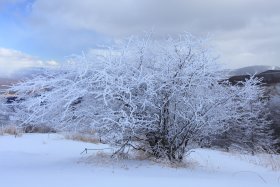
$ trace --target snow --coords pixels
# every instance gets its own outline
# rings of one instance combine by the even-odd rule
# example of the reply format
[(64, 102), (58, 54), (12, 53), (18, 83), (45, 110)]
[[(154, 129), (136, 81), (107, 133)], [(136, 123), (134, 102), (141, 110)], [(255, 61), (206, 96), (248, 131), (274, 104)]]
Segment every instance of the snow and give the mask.
[(280, 171), (273, 171), (267, 168), (255, 165), (236, 155), (222, 152), (204, 149), (195, 149), (187, 160), (187, 167), (172, 168), (165, 165), (145, 160), (112, 160), (104, 154), (97, 154), (93, 151), (85, 155), (81, 153), (85, 147), (98, 149), (108, 147), (107, 145), (87, 143), (64, 139), (62, 135), (54, 134), (25, 134), (20, 137), (8, 136), (0, 136), (0, 187), (64, 187), (113, 186), (133, 186), (137, 187), (150, 186), (191, 186), (198, 187), (203, 186), (212, 187), (247, 187), (251, 186), (258, 187), (260, 186), (279, 187), (280, 183), (279, 179)]

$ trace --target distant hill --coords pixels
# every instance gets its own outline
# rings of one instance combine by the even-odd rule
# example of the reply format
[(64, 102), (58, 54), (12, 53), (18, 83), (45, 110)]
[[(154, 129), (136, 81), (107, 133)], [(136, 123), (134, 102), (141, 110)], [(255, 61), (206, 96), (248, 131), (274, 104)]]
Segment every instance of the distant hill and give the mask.
[(230, 71), (229, 74), (230, 76), (245, 75), (252, 75), (257, 74), (270, 70), (280, 70), (280, 67), (274, 66), (269, 66), (260, 65), (256, 66), (250, 66), (237, 69)]
[(25, 68), (27, 69), (23, 69), (14, 73), (8, 77), (1, 77), (1, 74), (0, 77), (0, 92), (7, 88), (13, 84), (17, 83), (18, 82), (27, 78), (30, 78), (43, 73), (44, 68)]
[(29, 78), (42, 74), (43, 74), (44, 70), (44, 68), (36, 67), (34, 67), (30, 68), (26, 68), (16, 72), (10, 76), (16, 79), (20, 79)]
[(19, 81), (20, 80), (14, 79), (4, 78), (0, 78), (0, 91), (6, 89), (11, 85)]
[[(259, 78), (261, 78), (262, 83), (265, 83), (266, 86), (270, 86), (275, 84), (279, 84), (280, 82), (280, 70), (268, 70), (260, 73), (254, 74), (252, 75), (254, 75)], [(250, 78), (252, 74), (244, 74), (242, 75), (236, 75), (232, 76), (228, 79), (229, 81), (230, 82), (234, 84), (239, 84), (240, 81), (243, 82)]]
[(17, 71), (13, 73), (8, 76), (7, 75), (5, 76), (0, 74), (0, 79), (19, 79), (32, 77), (43, 73), (45, 69), (46, 68), (38, 67), (32, 67), (30, 68), (25, 68)]

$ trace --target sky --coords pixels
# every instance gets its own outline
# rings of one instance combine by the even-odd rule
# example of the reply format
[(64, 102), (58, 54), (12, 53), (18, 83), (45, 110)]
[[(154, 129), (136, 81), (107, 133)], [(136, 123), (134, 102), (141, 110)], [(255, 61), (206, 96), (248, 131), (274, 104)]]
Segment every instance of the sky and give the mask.
[(228, 68), (236, 68), (254, 65), (261, 65), (280, 66), (280, 0), (275, 0), (0, 0), (0, 76), (9, 75), (22, 68), (54, 65), (67, 59), (68, 55), (86, 53), (104, 46), (110, 45), (119, 39), (134, 35), (140, 34), (153, 29), (155, 34), (162, 35), (166, 34), (170, 35), (187, 32), (202, 38), (208, 37), (211, 44), (219, 54), (221, 63), (226, 64)]

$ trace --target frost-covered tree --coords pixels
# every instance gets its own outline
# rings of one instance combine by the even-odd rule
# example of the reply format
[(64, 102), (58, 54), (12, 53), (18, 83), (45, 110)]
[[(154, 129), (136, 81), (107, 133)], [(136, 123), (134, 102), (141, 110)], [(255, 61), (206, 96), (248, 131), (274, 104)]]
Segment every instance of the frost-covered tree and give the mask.
[(272, 95), (269, 101), (270, 119), (271, 119), (273, 123), (272, 122), (272, 127), (274, 131), (273, 132), (273, 136), (275, 143), (275, 145), (274, 146), (278, 153), (280, 153), (280, 85), (279, 83), (275, 90), (278, 91), (275, 95)]
[(223, 71), (208, 47), (207, 43), (188, 34), (177, 37), (159, 41), (153, 40), (149, 36), (142, 39), (137, 38), (121, 43), (112, 49), (89, 59), (84, 56), (74, 58), (67, 63), (63, 64), (60, 69), (46, 71), (43, 75), (21, 83), (10, 89), (18, 94), (18, 99), (13, 104), (16, 111), (14, 119), (21, 121), (21, 125), (31, 124), (35, 125), (46, 124), (60, 130), (78, 131), (83, 130), (93, 130), (101, 136), (103, 141), (119, 147), (119, 152), (132, 148), (140, 150), (157, 157), (166, 158), (172, 161), (181, 161), (193, 142), (198, 142), (210, 134), (221, 133), (226, 131), (232, 126), (237, 124), (246, 128), (249, 134), (256, 126), (264, 127), (268, 123), (260, 111), (266, 102), (260, 98), (264, 91), (257, 85), (259, 81), (253, 78), (244, 83), (243, 86), (233, 85), (226, 81), (221, 82)]
[(253, 153), (259, 151), (271, 151), (274, 141), (272, 137), (271, 121), (269, 119), (269, 110), (267, 104), (268, 98), (264, 97), (265, 89), (262, 85), (261, 81), (251, 77), (245, 81), (241, 81), (234, 84), (238, 85), (230, 88), (236, 90), (235, 94), (234, 99), (235, 104), (233, 106), (235, 113), (239, 115), (238, 119), (233, 119), (233, 121), (229, 121), (227, 130), (218, 134), (211, 135), (210, 140), (208, 143), (212, 146), (216, 146), (224, 148), (227, 150), (231, 148), (239, 150), (242, 149), (249, 152)]

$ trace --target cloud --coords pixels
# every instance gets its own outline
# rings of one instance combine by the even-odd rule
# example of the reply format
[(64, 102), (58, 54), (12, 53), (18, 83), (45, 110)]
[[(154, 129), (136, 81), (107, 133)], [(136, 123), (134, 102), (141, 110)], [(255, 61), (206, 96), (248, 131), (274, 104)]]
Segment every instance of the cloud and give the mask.
[(45, 61), (39, 59), (39, 58), (31, 56), (22, 52), (16, 50), (3, 48), (0, 48), (0, 77), (8, 77), (21, 70), (26, 68), (41, 67), (49, 67), (56, 66), (57, 62), (53, 60)]
[(205, 32), (221, 30), (233, 30), (245, 27), (254, 20), (267, 19), (279, 14), (280, 0), (270, 0), (269, 3), (265, 0), (229, 0), (225, 1), (217, 0), (210, 0), (206, 1), (198, 0), (120, 0), (83, 0), (79, 1), (73, 0), (37, 0), (33, 5), (33, 10), (32, 15), (35, 22), (43, 24), (47, 23), (59, 27), (66, 27), (74, 29), (81, 29), (92, 30), (113, 35), (133, 34), (140, 31), (141, 32), (146, 28), (156, 27), (169, 32), (184, 29), (196, 30), (200, 32)]
[[(161, 34), (167, 33), (172, 34), (186, 31), (199, 36), (203, 36), (210, 35), (214, 45), (221, 54), (221, 61), (226, 63), (231, 67), (239, 67), (254, 64), (279, 65), (280, 53), (280, 0), (274, 0), (203, 0), (78, 0), (0, 0), (0, 6), (12, 2), (28, 2), (33, 4), (24, 18), (24, 28), (26, 32), (22, 34), (26, 39), (22, 41), (22, 46), (27, 46), (36, 51), (42, 51), (50, 56), (58, 56), (63, 57), (72, 53), (77, 53), (103, 43), (110, 43), (111, 39), (116, 39), (133, 34), (138, 34), (154, 28), (156, 33)], [(13, 40), (14, 36), (12, 34), (9, 40)], [(15, 33), (15, 37), (19, 37), (19, 33)], [(19, 42), (18, 38), (14, 43)]]
[[(47, 32), (52, 32), (55, 37), (70, 38), (71, 43), (70, 46), (76, 43), (80, 46), (89, 46), (88, 41), (94, 41), (89, 35), (85, 36), (84, 41), (74, 39), (78, 37), (79, 33), (89, 32), (99, 33), (114, 38), (136, 34), (155, 28), (157, 33), (166, 33), (171, 34), (185, 31), (204, 36), (210, 33), (214, 45), (222, 54), (221, 60), (233, 67), (245, 66), (249, 64), (264, 64), (279, 65), (280, 54), (278, 52), (280, 49), (280, 0), (254, 0), (229, 0), (225, 1), (217, 0), (142, 0), (82, 0), (78, 1), (74, 0), (36, 0), (33, 5), (29, 20), (32, 25)], [(61, 32), (61, 30), (71, 33), (76, 33), (76, 37), (72, 37), (65, 32)]]

